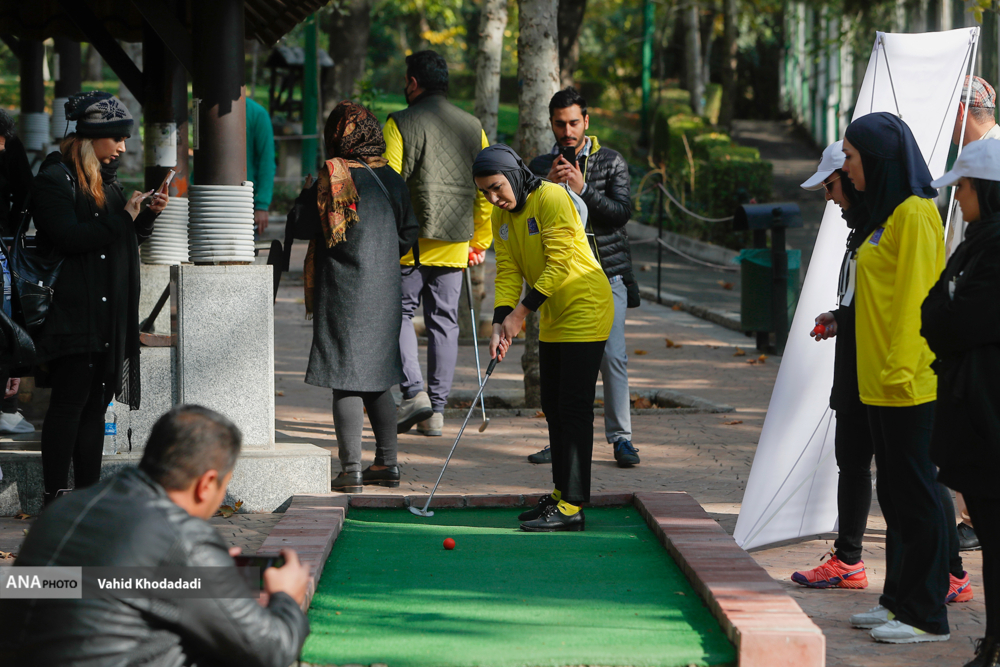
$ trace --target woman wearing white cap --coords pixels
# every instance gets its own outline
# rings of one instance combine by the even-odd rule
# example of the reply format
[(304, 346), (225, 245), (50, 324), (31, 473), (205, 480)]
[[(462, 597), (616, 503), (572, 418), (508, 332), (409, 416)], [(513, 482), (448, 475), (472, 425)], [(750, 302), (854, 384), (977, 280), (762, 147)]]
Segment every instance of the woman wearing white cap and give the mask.
[(937, 357), (933, 367), (938, 377), (936, 417), (931, 440), (931, 459), (939, 466), (939, 481), (962, 493), (982, 547), (987, 619), (984, 638), (978, 645), (976, 658), (965, 666), (984, 667), (1000, 665), (1000, 487), (995, 483), (1000, 466), (1000, 390), (996, 381), (1000, 374), (1000, 142), (986, 141), (967, 145), (951, 171), (932, 183), (933, 188), (958, 184), (956, 196), (968, 226), (964, 241), (958, 246), (922, 306), (922, 334)]
[(836, 351), (830, 405), (837, 415), (835, 441), (836, 460), (839, 468), (838, 491), (839, 533), (829, 558), (814, 569), (792, 573), (791, 580), (811, 588), (831, 588), (863, 589), (869, 586), (862, 556), (862, 542), (870, 509), (872, 490), (871, 469), (873, 446), (867, 410), (859, 399), (854, 298), (857, 250), (871, 231), (870, 218), (861, 196), (842, 170), (845, 159), (842, 140), (826, 147), (816, 173), (800, 186), (807, 190), (825, 190), (825, 199), (841, 206), (843, 219), (851, 230), (847, 242), (847, 250), (841, 268), (837, 309), (816, 317), (817, 328), (810, 334), (818, 341), (836, 336)]

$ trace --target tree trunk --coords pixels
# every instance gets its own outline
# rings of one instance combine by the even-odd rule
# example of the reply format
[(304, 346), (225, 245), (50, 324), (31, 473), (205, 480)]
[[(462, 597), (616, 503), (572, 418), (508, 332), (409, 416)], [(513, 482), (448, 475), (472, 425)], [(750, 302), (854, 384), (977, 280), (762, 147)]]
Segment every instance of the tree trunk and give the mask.
[(503, 38), (508, 19), (507, 0), (484, 0), (479, 26), (478, 56), (476, 65), (475, 114), (479, 119), (490, 143), (495, 143), (498, 125), (498, 113), (500, 90), (501, 66), (503, 50)]
[[(518, 79), (520, 83), (517, 149), (522, 157), (527, 161), (539, 154), (548, 152), (553, 142), (548, 112), (548, 103), (559, 87), (558, 74), (557, 22), (558, 0), (519, 0)], [(538, 355), (538, 314), (532, 312), (526, 321), (526, 347), (522, 361), (524, 375), (526, 407), (540, 407)]]
[(365, 77), (365, 65), (371, 22), (371, 12), (373, 0), (348, 0), (342, 3), (345, 13), (334, 11), (327, 27), (329, 38), (329, 53), (335, 65), (324, 78), (323, 94), (324, 106), (321, 125), (329, 113), (339, 102), (355, 96), (357, 81)]
[(560, 83), (562, 89), (574, 85), (574, 74), (579, 58), (579, 37), (585, 13), (587, 0), (558, 0), (558, 12), (557, 23), (559, 51)]
[(716, 11), (714, 2), (710, 2), (706, 12), (699, 16), (701, 26), (702, 64), (702, 78), (703, 86), (707, 86), (710, 81), (710, 69)]
[(703, 109), (704, 86), (702, 75), (699, 12), (698, 1), (690, 0), (684, 9), (685, 29), (686, 34), (685, 47), (686, 80), (691, 102), (690, 105), (695, 115), (702, 115)]
[(91, 44), (87, 47), (86, 66), (86, 71), (84, 77), (85, 81), (91, 81), (98, 82), (103, 80), (103, 61), (97, 49)]
[(727, 132), (731, 130), (732, 122), (734, 118), (737, 71), (737, 0), (724, 0), (724, 23), (723, 46), (722, 79), (722, 98), (719, 123)]
[[(132, 93), (125, 85), (120, 83), (118, 96), (129, 110), (134, 119), (135, 127), (131, 137), (126, 140), (126, 151), (121, 157), (121, 171), (126, 174), (142, 173), (144, 169), (144, 157), (143, 142), (138, 128), (142, 127), (142, 108)], [(143, 68), (142, 51), (142, 43), (121, 42), (121, 46), (141, 72)]]

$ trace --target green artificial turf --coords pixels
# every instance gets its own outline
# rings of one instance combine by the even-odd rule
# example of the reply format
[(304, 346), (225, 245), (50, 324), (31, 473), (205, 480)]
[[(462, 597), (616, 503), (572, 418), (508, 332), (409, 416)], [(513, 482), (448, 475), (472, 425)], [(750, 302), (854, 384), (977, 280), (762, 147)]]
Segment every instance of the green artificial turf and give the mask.
[[(437, 509), (434, 518), (419, 518), (404, 510), (351, 510), (325, 568), (309, 613), (311, 632), (303, 652), (303, 660), (313, 664), (387, 664), (391, 667), (530, 667), (580, 665), (647, 667), (735, 664), (735, 651), (701, 600), (633, 507), (586, 509), (587, 531), (578, 533), (531, 534), (518, 531), (517, 509)], [(458, 545), (452, 552), (443, 549), (444, 538), (453, 537)]]

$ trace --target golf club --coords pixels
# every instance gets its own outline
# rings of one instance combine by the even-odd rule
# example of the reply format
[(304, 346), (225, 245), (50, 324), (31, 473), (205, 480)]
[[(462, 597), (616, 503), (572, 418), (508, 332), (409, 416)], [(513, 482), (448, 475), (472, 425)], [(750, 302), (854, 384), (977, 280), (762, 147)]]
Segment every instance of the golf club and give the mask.
[[(473, 298), (471, 274), (469, 268), (464, 269), (467, 295), (470, 306), (470, 316), (472, 327), (473, 341), (476, 359), (477, 377), (481, 377), (481, 369), (478, 344), (477, 329), (477, 314)], [(484, 432), (489, 424), (489, 420), (486, 415), (485, 406), (485, 398), (480, 391), (480, 402), (482, 409), (483, 420), (479, 428), (479, 432)]]
[(454, 442), (430, 495), (422, 509), (413, 506), (409, 507), (410, 512), (416, 515), (424, 517), (430, 517), (434, 516), (434, 512), (428, 509), (446, 469), (457, 447), (459, 441), (470, 418), (476, 407), (476, 401), (482, 393), (488, 380), (492, 373), (499, 359), (495, 358), (491, 361), (482, 380), (479, 391), (479, 395), (474, 399), (460, 430)]

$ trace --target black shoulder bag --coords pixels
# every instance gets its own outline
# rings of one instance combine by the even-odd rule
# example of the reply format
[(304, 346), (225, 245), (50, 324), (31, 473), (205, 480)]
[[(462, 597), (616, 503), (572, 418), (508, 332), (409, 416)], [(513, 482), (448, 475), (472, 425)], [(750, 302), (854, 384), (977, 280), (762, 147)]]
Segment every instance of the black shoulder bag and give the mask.
[[(10, 270), (13, 289), (17, 296), (25, 327), (32, 335), (37, 334), (44, 322), (53, 299), (54, 285), (58, 277), (64, 258), (62, 254), (53, 249), (48, 255), (27, 247), (26, 239), (31, 216), (27, 212), (23, 217), (14, 237), (10, 255)], [(58, 162), (65, 172), (76, 197), (76, 183), (71, 172), (63, 162)]]

